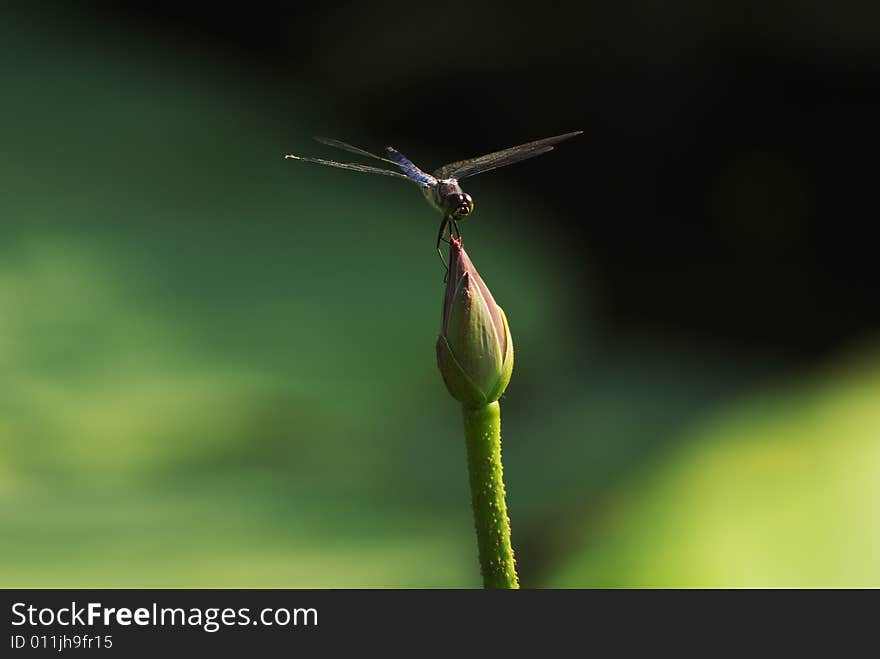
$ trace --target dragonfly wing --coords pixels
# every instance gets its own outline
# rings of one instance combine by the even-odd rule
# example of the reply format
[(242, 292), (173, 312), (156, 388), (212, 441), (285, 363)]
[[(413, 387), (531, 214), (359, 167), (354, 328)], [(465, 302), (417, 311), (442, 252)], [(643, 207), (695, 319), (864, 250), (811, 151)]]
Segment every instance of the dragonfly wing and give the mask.
[(353, 163), (346, 163), (323, 159), (306, 157), (289, 154), (284, 156), (285, 158), (292, 159), (359, 172), (391, 176), (418, 183), (417, 181), (403, 173), (372, 166)]
[(315, 136), (315, 140), (323, 144), (344, 150), (354, 154), (375, 159), (392, 165), (400, 169), (405, 177), (423, 186), (435, 184), (437, 180), (422, 171), (410, 161), (391, 147), (386, 147), (392, 159), (382, 157), (350, 144), (335, 139)]
[(437, 170), (434, 174), (438, 179), (454, 178), (459, 179), (477, 174), (525, 160), (548, 152), (553, 150), (553, 145), (581, 134), (582, 130), (538, 140), (482, 156), (447, 164)]
[(466, 177), (484, 173), (488, 171), (538, 156), (553, 150), (554, 146), (546, 146), (541, 148), (525, 151), (521, 151), (507, 156), (494, 159), (490, 162), (482, 162), (478, 164), (466, 167), (462, 166), (441, 178), (450, 178), (461, 179)]
[(377, 155), (360, 148), (335, 139), (322, 137), (313, 137), (317, 142), (336, 148), (344, 150), (354, 154), (375, 159), (381, 161), (397, 166), (399, 165), (394, 161)]

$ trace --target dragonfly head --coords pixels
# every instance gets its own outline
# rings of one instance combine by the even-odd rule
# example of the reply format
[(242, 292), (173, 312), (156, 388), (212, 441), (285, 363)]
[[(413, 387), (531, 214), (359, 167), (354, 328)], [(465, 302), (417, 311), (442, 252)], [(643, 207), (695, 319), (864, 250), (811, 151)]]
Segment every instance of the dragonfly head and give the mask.
[(455, 220), (461, 220), (472, 213), (474, 208), (474, 203), (472, 197), (466, 193), (454, 193), (448, 195), (445, 199), (445, 205), (447, 213), (452, 216)]

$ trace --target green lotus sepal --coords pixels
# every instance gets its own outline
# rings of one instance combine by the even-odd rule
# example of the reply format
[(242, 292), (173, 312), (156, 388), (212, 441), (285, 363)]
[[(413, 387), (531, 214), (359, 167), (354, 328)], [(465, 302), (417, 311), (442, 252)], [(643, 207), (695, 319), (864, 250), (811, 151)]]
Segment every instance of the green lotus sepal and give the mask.
[(443, 323), (437, 342), (438, 366), (447, 388), (452, 396), (466, 405), (477, 407), (499, 400), (510, 380), (513, 366), (513, 343), (505, 313), (497, 304), (458, 240), (453, 240), (450, 250), (450, 259), (443, 310)]

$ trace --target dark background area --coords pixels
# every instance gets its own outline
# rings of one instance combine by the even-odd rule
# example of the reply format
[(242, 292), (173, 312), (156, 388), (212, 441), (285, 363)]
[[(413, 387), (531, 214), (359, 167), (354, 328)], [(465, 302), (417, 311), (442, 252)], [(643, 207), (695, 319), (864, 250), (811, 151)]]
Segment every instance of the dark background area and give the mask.
[[(582, 128), (585, 136), (554, 153), (554, 161), (529, 163), (504, 172), (511, 185), (529, 187), (558, 209), (553, 221), (519, 229), (523, 241), (530, 232), (553, 233), (560, 250), (568, 250), (596, 291), (601, 331), (615, 333), (648, 330), (690, 341), (720, 343), (781, 363), (806, 364), (879, 325), (876, 291), (880, 278), (871, 231), (875, 218), (876, 166), (872, 163), (880, 81), (875, 9), (869, 2), (666, 2), (582, 3), (538, 7), (531, 3), (403, 4), (219, 2), (204, 6), (170, 3), (99, 3), (77, 15), (84, 21), (98, 21), (121, 40), (135, 32), (201, 52), (206, 59), (234, 59), (260, 77), (304, 81), (325, 94), (321, 101), (351, 123), (316, 127), (330, 135), (372, 134), (371, 149), (392, 142), (407, 153), (425, 153), (425, 167), (565, 131)], [(317, 155), (315, 144), (299, 147)]]

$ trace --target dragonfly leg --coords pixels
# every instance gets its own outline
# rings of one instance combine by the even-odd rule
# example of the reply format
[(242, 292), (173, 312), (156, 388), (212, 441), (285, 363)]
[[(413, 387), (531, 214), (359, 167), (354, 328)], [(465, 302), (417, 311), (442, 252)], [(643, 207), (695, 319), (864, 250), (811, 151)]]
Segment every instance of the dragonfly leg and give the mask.
[(439, 255), (448, 275), (448, 266), (444, 257), (441, 249), (440, 244), (444, 239), (444, 232), (449, 222), (448, 216), (444, 215), (439, 228), (437, 239), (436, 247)]
[(460, 239), (461, 237), (461, 233), (459, 227), (457, 223), (453, 218), (451, 221), (451, 223), (455, 233), (455, 237)]

